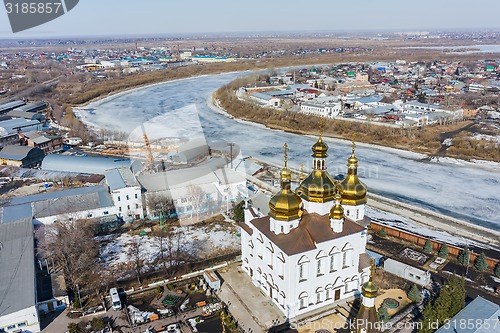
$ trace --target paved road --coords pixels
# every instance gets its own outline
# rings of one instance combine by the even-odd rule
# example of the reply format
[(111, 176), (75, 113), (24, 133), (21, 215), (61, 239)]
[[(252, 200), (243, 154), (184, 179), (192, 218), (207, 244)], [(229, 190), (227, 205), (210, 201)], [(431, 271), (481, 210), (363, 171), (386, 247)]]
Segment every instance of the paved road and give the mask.
[(277, 322), (283, 323), (284, 319), (279, 309), (265, 296), (261, 293), (259, 289), (253, 285), (250, 278), (241, 270), (241, 266), (237, 263), (230, 266), (225, 270), (218, 270), (224, 281), (221, 290), (218, 294), (219, 298), (229, 305), (229, 312), (233, 315), (240, 325), (247, 333), (249, 329), (256, 333), (264, 333)]

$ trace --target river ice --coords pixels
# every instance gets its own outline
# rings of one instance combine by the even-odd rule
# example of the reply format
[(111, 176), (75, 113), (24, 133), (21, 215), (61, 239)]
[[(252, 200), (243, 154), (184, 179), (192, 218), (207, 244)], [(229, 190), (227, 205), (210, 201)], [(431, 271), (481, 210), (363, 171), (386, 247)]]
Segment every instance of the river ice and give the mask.
[[(301, 162), (307, 168), (311, 166), (311, 146), (317, 138), (313, 136), (304, 136), (272, 130), (228, 117), (211, 109), (206, 103), (212, 92), (222, 85), (248, 73), (228, 73), (224, 74), (204, 76), (159, 84), (118, 94), (90, 104), (77, 111), (83, 120), (96, 128), (104, 128), (131, 133), (145, 123), (148, 135), (155, 138), (179, 136), (187, 138), (204, 134), (208, 141), (223, 140), (240, 145), (243, 157), (250, 156), (266, 161), (282, 164), (282, 143), (287, 142), (290, 148), (289, 157), (291, 167), (298, 169)], [(429, 162), (420, 154), (370, 145), (359, 144), (356, 151), (360, 166), (359, 173), (371, 192), (445, 214), (496, 230), (500, 230), (500, 164), (491, 162), (466, 162), (448, 158)], [(325, 139), (330, 146), (327, 167), (332, 175), (346, 172), (346, 162), (351, 150), (350, 142), (334, 139)]]

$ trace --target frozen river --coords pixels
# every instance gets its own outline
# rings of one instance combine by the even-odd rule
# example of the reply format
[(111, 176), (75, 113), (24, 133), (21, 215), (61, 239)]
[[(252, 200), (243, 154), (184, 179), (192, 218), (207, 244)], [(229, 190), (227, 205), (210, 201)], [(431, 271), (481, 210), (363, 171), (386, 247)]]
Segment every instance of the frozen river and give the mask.
[[(79, 112), (83, 120), (97, 128), (104, 128), (138, 134), (138, 129), (144, 122), (149, 138), (182, 136), (191, 137), (203, 135), (209, 140), (220, 139), (238, 144), (241, 148), (243, 156), (251, 156), (266, 161), (282, 164), (282, 143), (287, 142), (290, 148), (289, 155), (291, 166), (298, 169), (301, 162), (307, 167), (311, 165), (311, 146), (317, 138), (281, 132), (229, 118), (212, 110), (207, 104), (207, 99), (215, 89), (237, 77), (245, 74), (230, 73), (226, 74), (205, 76), (166, 83), (133, 90), (115, 95), (91, 104)], [(369, 191), (498, 230), (500, 229), (500, 165), (495, 163), (476, 163), (445, 159), (435, 162), (423, 161), (423, 155), (392, 149), (360, 144), (357, 149), (360, 166), (360, 173), (364, 182), (369, 186)], [(332, 175), (345, 172), (346, 160), (350, 153), (350, 143), (342, 140), (326, 139), (329, 145), (328, 167)]]

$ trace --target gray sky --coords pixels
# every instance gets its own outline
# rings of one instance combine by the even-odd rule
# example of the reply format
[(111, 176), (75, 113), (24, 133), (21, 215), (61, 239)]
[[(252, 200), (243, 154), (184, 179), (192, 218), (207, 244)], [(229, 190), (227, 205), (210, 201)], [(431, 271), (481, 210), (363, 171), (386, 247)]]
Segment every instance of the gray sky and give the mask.
[(287, 0), (187, 0), (80, 0), (79, 4), (65, 15), (43, 25), (17, 34), (12, 34), (5, 9), (0, 9), (0, 38), (45, 37), (70, 36), (159, 34), (267, 31), (325, 31), (376, 30), (423, 31), (433, 29), (469, 29), (500, 28), (500, 0), (420, 0), (416, 1), (394, 0), (323, 0), (309, 1)]

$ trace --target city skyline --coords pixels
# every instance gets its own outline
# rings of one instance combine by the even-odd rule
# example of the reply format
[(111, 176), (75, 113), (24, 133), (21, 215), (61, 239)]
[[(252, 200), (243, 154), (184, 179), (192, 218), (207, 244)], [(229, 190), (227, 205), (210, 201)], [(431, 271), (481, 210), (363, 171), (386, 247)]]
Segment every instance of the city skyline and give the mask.
[(493, 0), (481, 0), (474, 2), (474, 6), (467, 0), (454, 1), (452, 6), (446, 3), (424, 0), (416, 6), (401, 5), (398, 0), (377, 1), (359, 0), (356, 5), (318, 0), (312, 5), (296, 1), (275, 1), (271, 3), (260, 0), (253, 1), (251, 5), (223, 2), (209, 4), (198, 0), (187, 3), (171, 3), (147, 0), (139, 4), (128, 1), (111, 0), (104, 2), (91, 0), (80, 2), (73, 10), (54, 20), (37, 27), (15, 34), (11, 32), (5, 9), (0, 13), (0, 38), (62, 37), (189, 34), (237, 33), (250, 32), (271, 32), (386, 31), (471, 30), (499, 29), (500, 25), (494, 14), (500, 9), (500, 3)]

